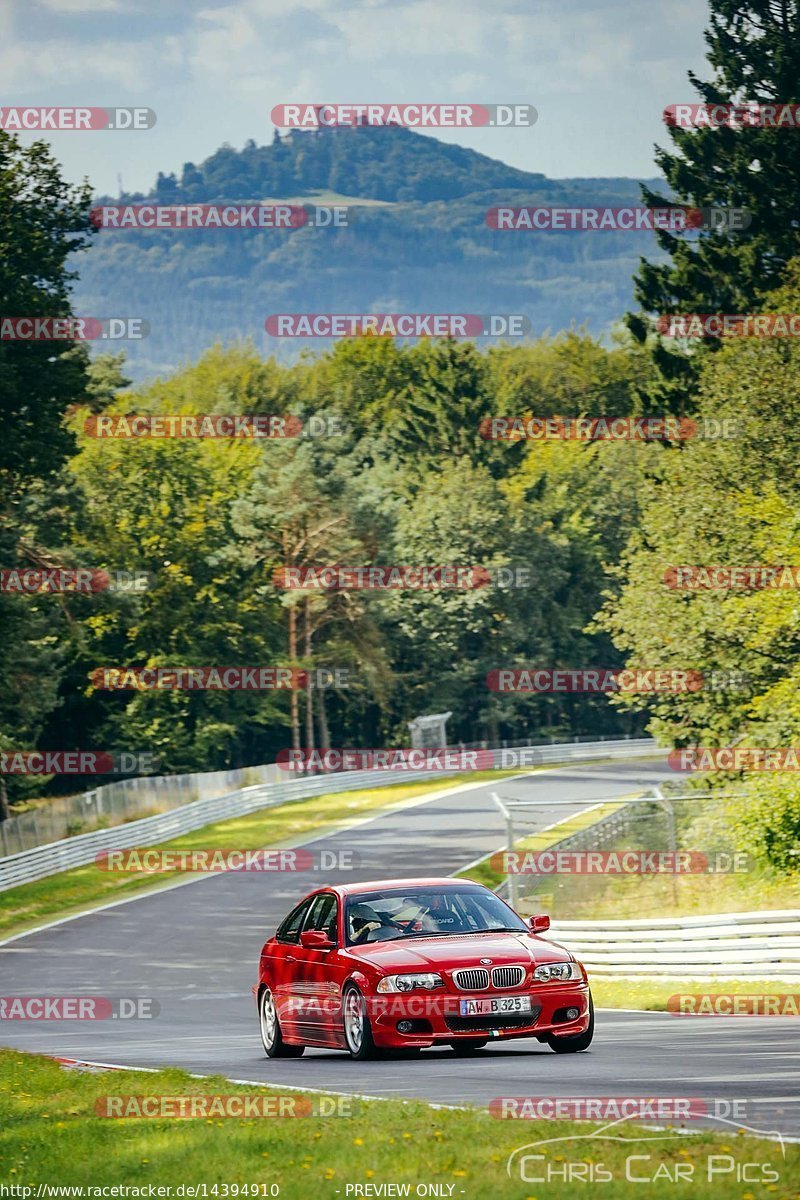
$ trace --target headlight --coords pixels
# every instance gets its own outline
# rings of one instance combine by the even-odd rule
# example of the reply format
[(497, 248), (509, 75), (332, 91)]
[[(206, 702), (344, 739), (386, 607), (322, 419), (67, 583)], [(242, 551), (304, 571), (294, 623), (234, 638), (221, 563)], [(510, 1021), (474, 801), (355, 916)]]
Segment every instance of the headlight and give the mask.
[(437, 973), (421, 973), (385, 976), (377, 984), (377, 992), (405, 993), (417, 989), (430, 990), (444, 986), (442, 977)]
[(566, 981), (582, 979), (582, 974), (578, 964), (574, 962), (560, 962), (546, 964), (536, 967), (533, 973), (533, 980), (540, 982), (546, 982), (552, 980)]

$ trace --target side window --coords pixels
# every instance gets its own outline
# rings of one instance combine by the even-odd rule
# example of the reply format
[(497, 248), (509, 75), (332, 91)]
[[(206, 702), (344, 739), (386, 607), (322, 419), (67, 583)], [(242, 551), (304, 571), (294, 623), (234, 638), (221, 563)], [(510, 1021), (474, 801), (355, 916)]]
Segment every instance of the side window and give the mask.
[(278, 928), (276, 936), (279, 941), (292, 944), (298, 944), (300, 929), (312, 903), (312, 899), (306, 899), (294, 909)]
[(326, 933), (330, 940), (335, 942), (337, 938), (337, 897), (330, 893), (323, 893), (314, 898), (312, 909), (303, 928), (307, 930), (318, 930)]

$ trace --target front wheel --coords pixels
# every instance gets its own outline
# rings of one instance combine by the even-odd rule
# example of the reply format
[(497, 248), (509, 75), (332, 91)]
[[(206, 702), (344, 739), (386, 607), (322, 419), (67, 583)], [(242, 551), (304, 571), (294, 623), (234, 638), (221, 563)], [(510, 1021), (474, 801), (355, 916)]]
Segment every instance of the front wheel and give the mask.
[(262, 1042), (266, 1055), (271, 1058), (294, 1058), (299, 1057), (303, 1054), (305, 1046), (288, 1044), (283, 1039), (278, 1019), (273, 995), (269, 989), (265, 988), (262, 994), (259, 1008), (260, 1026)]
[(361, 1061), (375, 1057), (377, 1052), (373, 1037), (364, 996), (354, 985), (349, 985), (344, 992), (342, 1006), (345, 1038), (351, 1058)]
[(593, 1002), (590, 994), (589, 1001), (589, 1023), (585, 1031), (577, 1034), (562, 1036), (553, 1034), (549, 1034), (546, 1039), (547, 1043), (555, 1053), (574, 1053), (586, 1050), (592, 1044), (594, 1029), (594, 1015)]

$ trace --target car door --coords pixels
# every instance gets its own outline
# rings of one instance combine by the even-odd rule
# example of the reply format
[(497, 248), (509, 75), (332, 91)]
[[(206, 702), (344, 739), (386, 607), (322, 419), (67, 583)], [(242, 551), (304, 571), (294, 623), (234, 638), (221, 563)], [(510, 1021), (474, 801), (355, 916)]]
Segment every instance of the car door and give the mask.
[(292, 910), (277, 929), (271, 952), (264, 965), (268, 983), (273, 993), (279, 1022), (284, 1031), (288, 1032), (297, 1019), (294, 1000), (297, 983), (296, 974), (298, 965), (297, 958), (300, 933), (315, 898), (311, 896), (305, 899)]
[[(295, 958), (293, 1004), (295, 1009), (298, 1033), (307, 1038), (328, 1045), (341, 1045), (340, 987), (337, 978), (338, 951), (336, 947), (329, 949), (309, 948), (300, 945), (293, 952)], [(334, 943), (338, 943), (338, 898), (333, 892), (320, 892), (315, 896), (300, 933), (312, 930), (324, 932)]]

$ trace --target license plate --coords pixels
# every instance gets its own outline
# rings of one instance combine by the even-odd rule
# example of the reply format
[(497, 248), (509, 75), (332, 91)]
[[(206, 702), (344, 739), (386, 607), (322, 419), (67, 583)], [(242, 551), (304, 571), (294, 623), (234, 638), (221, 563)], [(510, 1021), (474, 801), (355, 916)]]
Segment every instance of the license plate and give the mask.
[(460, 1000), (460, 1015), (464, 1016), (479, 1015), (489, 1015), (509, 1013), (523, 1013), (531, 1011), (531, 998), (526, 995), (517, 995), (513, 996), (469, 998)]

